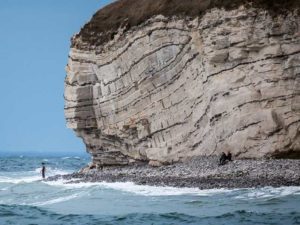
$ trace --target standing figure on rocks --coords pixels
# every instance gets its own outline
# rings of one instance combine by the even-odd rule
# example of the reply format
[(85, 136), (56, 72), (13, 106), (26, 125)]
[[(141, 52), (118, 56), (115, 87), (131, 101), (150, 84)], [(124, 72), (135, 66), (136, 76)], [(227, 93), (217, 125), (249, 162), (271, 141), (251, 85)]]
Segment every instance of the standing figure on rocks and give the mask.
[(226, 162), (226, 158), (227, 158), (225, 153), (223, 151), (219, 160), (219, 165), (224, 165)]
[(229, 152), (228, 151), (227, 158), (228, 161), (232, 161), (232, 154)]
[(224, 165), (228, 162), (226, 161), (232, 161), (232, 155), (229, 151), (227, 155), (226, 155), (223, 151), (219, 160), (219, 167), (220, 165)]
[(42, 175), (42, 178), (45, 179), (45, 174), (46, 170), (45, 163), (42, 163), (42, 167), (41, 171)]

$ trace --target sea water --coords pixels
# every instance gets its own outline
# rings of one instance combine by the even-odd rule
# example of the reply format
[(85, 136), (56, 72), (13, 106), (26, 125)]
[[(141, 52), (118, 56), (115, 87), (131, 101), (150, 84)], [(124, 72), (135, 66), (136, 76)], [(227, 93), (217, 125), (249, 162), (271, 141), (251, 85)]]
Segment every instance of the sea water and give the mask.
[(93, 224), (107, 225), (112, 224), (126, 224), (130, 225), (141, 224), (173, 225), (192, 224), (209, 224), (213, 225), (224, 224), (232, 225), (255, 224), (276, 224), (285, 225), (300, 224), (300, 187), (286, 187), (274, 188), (270, 187), (245, 189), (223, 189), (201, 190), (194, 188), (184, 188), (141, 186), (129, 182), (125, 183), (105, 183), (107, 182), (69, 184), (63, 180), (48, 182), (41, 180), (40, 168), (41, 162), (46, 162), (47, 176), (70, 173), (78, 170), (89, 162), (89, 158), (81, 157), (21, 157), (0, 157), (0, 225), (12, 224), (17, 225), (42, 224), (65, 225), (74, 224), (78, 225)]

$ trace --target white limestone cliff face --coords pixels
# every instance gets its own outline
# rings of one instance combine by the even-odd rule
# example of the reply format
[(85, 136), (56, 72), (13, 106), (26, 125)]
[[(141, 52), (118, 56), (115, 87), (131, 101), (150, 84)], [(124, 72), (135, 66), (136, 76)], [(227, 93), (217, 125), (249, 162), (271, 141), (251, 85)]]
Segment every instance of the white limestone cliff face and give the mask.
[(200, 18), (190, 19), (168, 18), (157, 16), (123, 34), (122, 28), (113, 40), (100, 46), (90, 46), (84, 50), (88, 43), (81, 43), (80, 37), (76, 37), (76, 42), (85, 46), (81, 49), (72, 48), (70, 52), (65, 83), (65, 114), (68, 127), (74, 130), (78, 136), (82, 138), (87, 147), (87, 151), (92, 155), (94, 164), (101, 165), (121, 165), (135, 162), (139, 160), (150, 161), (150, 164), (169, 163), (195, 156), (220, 154), (221, 152), (230, 150), (235, 157), (244, 158), (256, 158), (272, 156), (282, 157), (300, 154), (300, 16), (292, 12), (287, 16), (270, 16), (267, 11), (241, 8), (229, 11), (213, 8)]

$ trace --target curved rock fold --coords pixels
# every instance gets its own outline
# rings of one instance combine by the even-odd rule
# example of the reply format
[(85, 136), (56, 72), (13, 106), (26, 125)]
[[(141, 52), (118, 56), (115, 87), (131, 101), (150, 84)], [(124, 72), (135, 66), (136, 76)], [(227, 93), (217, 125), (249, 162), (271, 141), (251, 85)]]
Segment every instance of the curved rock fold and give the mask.
[(95, 165), (124, 165), (140, 161), (150, 161), (150, 164), (166, 164), (197, 156), (219, 154), (223, 151), (230, 151), (237, 158), (259, 158), (268, 156), (281, 157), (299, 157), (300, 149), (300, 18), (296, 12), (289, 12), (288, 16), (279, 15), (273, 16), (263, 9), (246, 8), (242, 6), (228, 11), (216, 8), (209, 10), (201, 17), (176, 17), (170, 18), (160, 15), (152, 17), (143, 23), (126, 31), (120, 28), (113, 39), (100, 45), (93, 45), (83, 41), (78, 33), (73, 39), (74, 44), (70, 51), (65, 84), (65, 114), (68, 127), (74, 130), (84, 141)]

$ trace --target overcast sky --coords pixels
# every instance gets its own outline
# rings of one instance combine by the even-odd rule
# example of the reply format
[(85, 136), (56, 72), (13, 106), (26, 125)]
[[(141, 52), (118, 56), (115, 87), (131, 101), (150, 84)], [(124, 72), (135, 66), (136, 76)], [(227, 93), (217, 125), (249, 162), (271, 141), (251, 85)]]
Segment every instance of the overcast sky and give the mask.
[(64, 105), (63, 95), (65, 71), (71, 36), (79, 30), (91, 17), (97, 10), (110, 2), (109, 0), (0, 0), (0, 76), (1, 80), (0, 97), (0, 153), (8, 152), (72, 152), (81, 153), (86, 150), (82, 142), (71, 130), (66, 128), (63, 109)]

